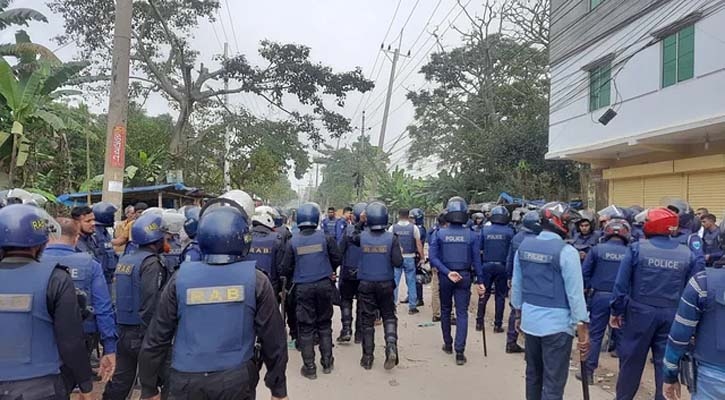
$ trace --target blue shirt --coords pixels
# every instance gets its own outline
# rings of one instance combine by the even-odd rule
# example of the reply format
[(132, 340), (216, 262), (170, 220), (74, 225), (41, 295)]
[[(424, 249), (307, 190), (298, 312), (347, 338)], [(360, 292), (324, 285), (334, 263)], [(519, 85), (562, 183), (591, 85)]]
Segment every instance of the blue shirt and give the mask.
[(341, 218), (337, 220), (335, 227), (335, 239), (339, 246), (344, 236), (344, 233), (348, 224), (347, 220), (343, 218)]
[[(513, 271), (511, 303), (514, 308), (522, 311), (521, 328), (526, 334), (541, 337), (564, 332), (574, 336), (577, 323), (582, 322), (588, 323), (589, 319), (583, 292), (583, 282), (580, 258), (577, 250), (570, 246), (565, 246), (562, 250), (560, 256), (560, 267), (570, 309), (541, 307), (523, 303), (522, 284), (522, 274), (518, 252), (514, 256), (514, 267)], [(552, 240), (561, 238), (555, 233), (547, 231), (542, 231), (535, 240)]]
[[(111, 298), (101, 265), (94, 259), (92, 269), (92, 296), (90, 302), (94, 309), (94, 313), (101, 338), (101, 342), (104, 350), (104, 354), (116, 353), (117, 336), (115, 318)], [(44, 251), (44, 254), (60, 257), (66, 256), (75, 253), (77, 250), (68, 245), (60, 244), (49, 244)]]

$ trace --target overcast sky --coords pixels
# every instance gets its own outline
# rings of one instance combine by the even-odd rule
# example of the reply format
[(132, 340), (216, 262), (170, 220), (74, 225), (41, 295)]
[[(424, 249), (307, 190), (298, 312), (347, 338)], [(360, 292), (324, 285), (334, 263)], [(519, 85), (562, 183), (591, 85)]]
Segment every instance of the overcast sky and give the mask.
[[(244, 53), (252, 63), (258, 61), (257, 51), (259, 42), (264, 39), (302, 44), (312, 47), (312, 59), (328, 65), (338, 71), (348, 70), (360, 66), (368, 78), (377, 80), (373, 93), (365, 96), (354, 94), (349, 97), (346, 106), (340, 111), (347, 117), (354, 118), (353, 125), (360, 126), (361, 110), (366, 109), (368, 131), (376, 145), (380, 132), (385, 96), (391, 63), (380, 51), (381, 42), (396, 48), (401, 28), (405, 26), (401, 53), (411, 52), (411, 58), (400, 58), (391, 104), (391, 111), (386, 134), (386, 151), (390, 150), (396, 139), (401, 139), (392, 151), (391, 161), (403, 163), (409, 138), (400, 136), (413, 117), (413, 107), (405, 98), (406, 89), (417, 89), (424, 86), (424, 81), (418, 71), (426, 61), (435, 44), (429, 33), (437, 28), (446, 46), (454, 46), (460, 42), (459, 34), (449, 27), (455, 20), (458, 28), (465, 29), (469, 24), (454, 0), (401, 0), (396, 14), (397, 0), (220, 0), (221, 6), (216, 22), (212, 24), (203, 22), (195, 33), (194, 47), (202, 52), (200, 58), (210, 65), (212, 56), (221, 54), (224, 41), (228, 41), (231, 53)], [(30, 7), (41, 11), (49, 17), (49, 24), (33, 23), (28, 30), (34, 41), (56, 49), (50, 38), (63, 32), (62, 19), (50, 13), (43, 0), (15, 0), (10, 7)], [(232, 95), (229, 102), (247, 107), (255, 114), (264, 115), (271, 112), (262, 99), (249, 96)], [(149, 100), (146, 105), (148, 112), (154, 114), (169, 112), (168, 104), (160, 96)], [(66, 62), (76, 57), (76, 50), (72, 45), (57, 50), (57, 55)], [(302, 180), (293, 180), (293, 188), (307, 184), (314, 171)], [(471, 0), (469, 9), (473, 14), (480, 10), (479, 1)], [(0, 37), (0, 42), (12, 41), (12, 31), (7, 30)], [(356, 132), (342, 139), (342, 147), (356, 136)], [(423, 166), (422, 173), (435, 172), (430, 166)], [(99, 104), (97, 109), (102, 112), (107, 104)]]

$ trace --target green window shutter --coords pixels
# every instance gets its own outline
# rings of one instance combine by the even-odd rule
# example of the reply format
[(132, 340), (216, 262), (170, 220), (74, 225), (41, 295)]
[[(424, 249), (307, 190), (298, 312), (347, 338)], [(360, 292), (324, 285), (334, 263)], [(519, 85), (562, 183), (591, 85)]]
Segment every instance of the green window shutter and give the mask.
[(601, 67), (600, 74), (599, 102), (599, 109), (610, 105), (611, 97), (611, 65), (607, 64), (607, 65)]
[(590, 78), (590, 93), (589, 110), (593, 111), (599, 108), (598, 106), (599, 100), (599, 68), (595, 68), (589, 72)]
[(663, 39), (663, 49), (662, 53), (663, 57), (662, 76), (662, 88), (677, 84), (677, 34), (674, 34)]
[(694, 77), (694, 42), (695, 34), (694, 25), (693, 25), (681, 30), (678, 34), (678, 52), (677, 56), (678, 60), (678, 74), (677, 81), (679, 82), (690, 79)]
[(590, 0), (590, 10), (595, 8), (605, 0)]

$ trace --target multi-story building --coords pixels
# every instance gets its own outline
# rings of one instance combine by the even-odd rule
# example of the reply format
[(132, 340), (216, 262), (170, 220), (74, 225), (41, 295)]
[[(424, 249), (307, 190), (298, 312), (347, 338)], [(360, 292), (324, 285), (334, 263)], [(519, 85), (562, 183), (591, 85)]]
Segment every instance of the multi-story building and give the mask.
[(592, 207), (606, 204), (656, 206), (668, 195), (687, 199), (693, 207), (707, 207), (720, 218), (725, 212), (725, 0), (552, 0), (550, 41), (551, 87), (549, 143), (548, 159), (568, 159), (590, 164), (594, 178), (590, 188), (589, 200)]

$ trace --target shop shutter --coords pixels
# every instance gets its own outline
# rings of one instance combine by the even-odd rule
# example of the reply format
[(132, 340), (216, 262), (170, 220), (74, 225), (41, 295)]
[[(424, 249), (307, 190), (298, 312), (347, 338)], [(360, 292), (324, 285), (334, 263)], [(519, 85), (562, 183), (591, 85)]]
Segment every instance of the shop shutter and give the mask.
[(705, 207), (718, 218), (719, 222), (725, 215), (725, 171), (715, 172), (689, 174), (688, 179), (688, 201), (693, 209), (701, 207)]
[(618, 205), (622, 207), (628, 207), (634, 205), (643, 205), (643, 196), (644, 190), (642, 180), (642, 178), (634, 178), (632, 179), (618, 179), (610, 181), (609, 188), (610, 186), (610, 203)]
[(680, 198), (685, 199), (687, 194), (684, 191), (683, 180), (686, 178), (681, 174), (677, 174), (675, 175), (669, 175), (644, 178), (644, 202), (643, 206), (647, 208), (652, 207), (660, 206), (662, 202), (665, 198)]

